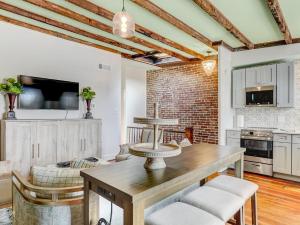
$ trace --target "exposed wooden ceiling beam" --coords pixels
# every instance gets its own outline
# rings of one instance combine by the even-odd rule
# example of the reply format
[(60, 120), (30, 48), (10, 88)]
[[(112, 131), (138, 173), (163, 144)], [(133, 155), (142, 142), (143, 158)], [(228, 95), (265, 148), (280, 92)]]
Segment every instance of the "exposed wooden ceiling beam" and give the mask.
[[(112, 31), (112, 27), (98, 21), (77, 13), (61, 6), (45, 0), (25, 0), (25, 1), (45, 9), (52, 11), (56, 13), (75, 20), (77, 21), (88, 25), (104, 31), (109, 33), (113, 33)], [(146, 47), (158, 50), (159, 51), (163, 52), (171, 56), (175, 57), (184, 61), (189, 61), (189, 59), (188, 58), (170, 50), (161, 47), (144, 40), (136, 37), (135, 37), (127, 39), (135, 43), (146, 46)], [(145, 52), (141, 53), (145, 55)]]
[(280, 30), (283, 34), (286, 44), (290, 44), (293, 43), (292, 37), (287, 24), (284, 17), (281, 9), (278, 0), (267, 0), (268, 5), (271, 12), (275, 20), (278, 25)]
[(94, 43), (83, 40), (58, 32), (50, 30), (33, 25), (20, 21), (10, 18), (0, 15), (0, 20), (3, 21), (19, 26), (23, 27), (36, 31), (49, 35), (53, 36), (67, 40), (75, 42), (92, 47), (103, 50), (118, 54), (124, 54), (114, 49), (109, 48), (104, 46), (98, 45)]
[(241, 42), (247, 46), (247, 48), (252, 49), (253, 49), (254, 45), (248, 38), (225, 17), (222, 12), (217, 9), (212, 3), (207, 0), (194, 0), (195, 3), (200, 7), (209, 15), (212, 17), (221, 25), (235, 37)]
[(118, 42), (114, 40), (98, 35), (94, 34), (70, 25), (51, 19), (44, 17), (39, 15), (11, 5), (5, 3), (0, 1), (0, 9), (4, 10), (23, 16), (40, 22), (66, 30), (89, 38), (93, 39), (121, 48), (134, 52), (141, 54), (142, 54), (146, 53), (144, 51), (134, 47), (124, 44)]
[(219, 46), (218, 47), (222, 45), (223, 46), (229, 50), (232, 51), (234, 51), (234, 48), (233, 48), (223, 41), (215, 41), (217, 42), (213, 42), (214, 47), (215, 46)]
[(212, 41), (191, 27), (175, 17), (148, 0), (130, 0), (133, 2), (137, 4), (143, 8), (149, 11), (155, 15), (168, 22), (179, 29), (191, 36), (210, 47), (213, 48)]
[[(280, 41), (275, 41), (260, 43), (254, 45), (254, 49), (264, 48), (278, 46), (282, 45), (286, 45), (286, 41), (284, 40), (278, 40)], [(242, 47), (234, 48), (234, 51), (240, 51), (249, 50), (244, 47), (244, 46)], [(300, 43), (300, 38), (295, 38), (291, 40), (293, 44)]]
[[(135, 61), (140, 62), (141, 62), (132, 58), (132, 55), (125, 53), (123, 53), (114, 49), (103, 46), (90, 42), (73, 37), (62, 33), (46, 29), (27, 23), (20, 21), (7, 17), (0, 15), (0, 21), (3, 21), (19, 26), (36, 31), (59, 38), (74, 42), (92, 47), (113, 53), (120, 54), (122, 58), (124, 58)], [(153, 65), (148, 63), (142, 62), (146, 64)]]
[[(175, 42), (156, 33), (140, 25), (136, 24), (135, 28), (137, 32), (169, 46), (179, 50), (200, 59), (203, 59), (204, 57), (203, 55), (195, 51)], [(109, 20), (113, 20), (114, 13), (91, 2), (84, 0), (65, 0), (77, 6), (85, 9)]]

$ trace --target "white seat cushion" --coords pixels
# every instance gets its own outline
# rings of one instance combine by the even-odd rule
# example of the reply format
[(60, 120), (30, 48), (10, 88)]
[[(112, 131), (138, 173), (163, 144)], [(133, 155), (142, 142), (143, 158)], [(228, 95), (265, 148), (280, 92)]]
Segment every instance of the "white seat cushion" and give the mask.
[(258, 189), (258, 185), (255, 184), (255, 183), (231, 176), (221, 175), (206, 183), (206, 186), (208, 186), (220, 189), (242, 197), (245, 201), (251, 197)]
[(219, 219), (212, 215), (202, 210), (192, 206), (179, 202), (169, 205), (162, 209), (155, 212), (149, 216), (145, 220), (145, 224), (148, 225), (225, 225), (225, 223)]
[(244, 202), (242, 198), (228, 192), (211, 187), (203, 186), (191, 192), (182, 198), (182, 202), (192, 205), (208, 212), (214, 215), (222, 220), (226, 222), (243, 206)]

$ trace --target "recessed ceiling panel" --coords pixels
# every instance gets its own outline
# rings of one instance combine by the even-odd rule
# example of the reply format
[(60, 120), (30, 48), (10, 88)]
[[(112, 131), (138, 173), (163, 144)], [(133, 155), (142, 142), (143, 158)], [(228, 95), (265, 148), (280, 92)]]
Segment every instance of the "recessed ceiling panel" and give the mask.
[(213, 41), (218, 41), (223, 40), (228, 44), (233, 47), (238, 47), (244, 45), (238, 40), (216, 21), (211, 17), (196, 4), (191, 0), (176, 0), (172, 1), (168, 0), (150, 0), (155, 4), (166, 11), (196, 30), (197, 31)]
[(247, 37), (254, 43), (261, 43), (282, 40), (283, 38), (282, 34), (279, 29), (267, 5), (266, 0), (210, 0), (243, 34)]
[(93, 39), (67, 31), (53, 26), (48, 25), (44, 23), (38, 22), (34, 20), (21, 16), (5, 11), (0, 9), (0, 15), (13, 19), (26, 23), (39, 27), (49, 30), (54, 31), (65, 34), (69, 36), (93, 43), (103, 46), (113, 49), (114, 49), (123, 53), (131, 54), (135, 54), (134, 52), (128, 51), (127, 50), (116, 47)]
[[(125, 0), (125, 7), (128, 12), (135, 18), (136, 23), (149, 29), (165, 37), (185, 46), (194, 50), (200, 53), (205, 54), (207, 50), (211, 50), (209, 47), (185, 33), (181, 31), (172, 25), (156, 16), (134, 3), (129, 0)], [(109, 10), (115, 13), (122, 10), (122, 0), (91, 0), (91, 2)], [(173, 3), (176, 0), (172, 0), (172, 5)]]
[(91, 33), (100, 35), (114, 40), (118, 42), (126, 44), (140, 49), (144, 51), (150, 51), (153, 50), (142, 45), (136, 44), (125, 39), (121, 38), (117, 36), (103, 31), (87, 25), (76, 21), (71, 19), (67, 17), (65, 17), (53, 12), (22, 1), (18, 1), (10, 0), (7, 3), (26, 10), (54, 20), (56, 20), (81, 29), (87, 31)]
[(280, 0), (279, 2), (285, 19), (288, 25), (288, 27), (290, 31), (293, 38), (299, 38), (300, 36), (300, 28), (299, 24), (300, 18), (300, 0)]

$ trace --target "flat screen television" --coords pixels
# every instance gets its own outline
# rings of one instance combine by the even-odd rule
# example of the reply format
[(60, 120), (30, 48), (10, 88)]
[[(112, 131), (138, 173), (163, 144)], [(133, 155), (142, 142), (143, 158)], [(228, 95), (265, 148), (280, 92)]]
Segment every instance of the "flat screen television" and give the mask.
[(24, 91), (18, 98), (18, 109), (44, 109), (67, 110), (79, 110), (79, 83), (66, 81), (57, 80), (35, 77), (20, 75), (19, 78), (20, 83), (23, 85)]

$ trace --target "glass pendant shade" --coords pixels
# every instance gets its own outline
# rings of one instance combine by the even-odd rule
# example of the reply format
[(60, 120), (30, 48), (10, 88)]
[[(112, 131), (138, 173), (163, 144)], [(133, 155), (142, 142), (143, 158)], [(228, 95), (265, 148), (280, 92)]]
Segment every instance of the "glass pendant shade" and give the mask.
[(133, 36), (135, 31), (135, 23), (132, 16), (128, 14), (124, 9), (122, 12), (119, 12), (114, 15), (113, 20), (113, 34), (117, 35), (123, 38), (129, 38)]
[(202, 65), (204, 70), (207, 75), (211, 75), (213, 73), (216, 63), (216, 61), (214, 60), (206, 60), (202, 62)]

